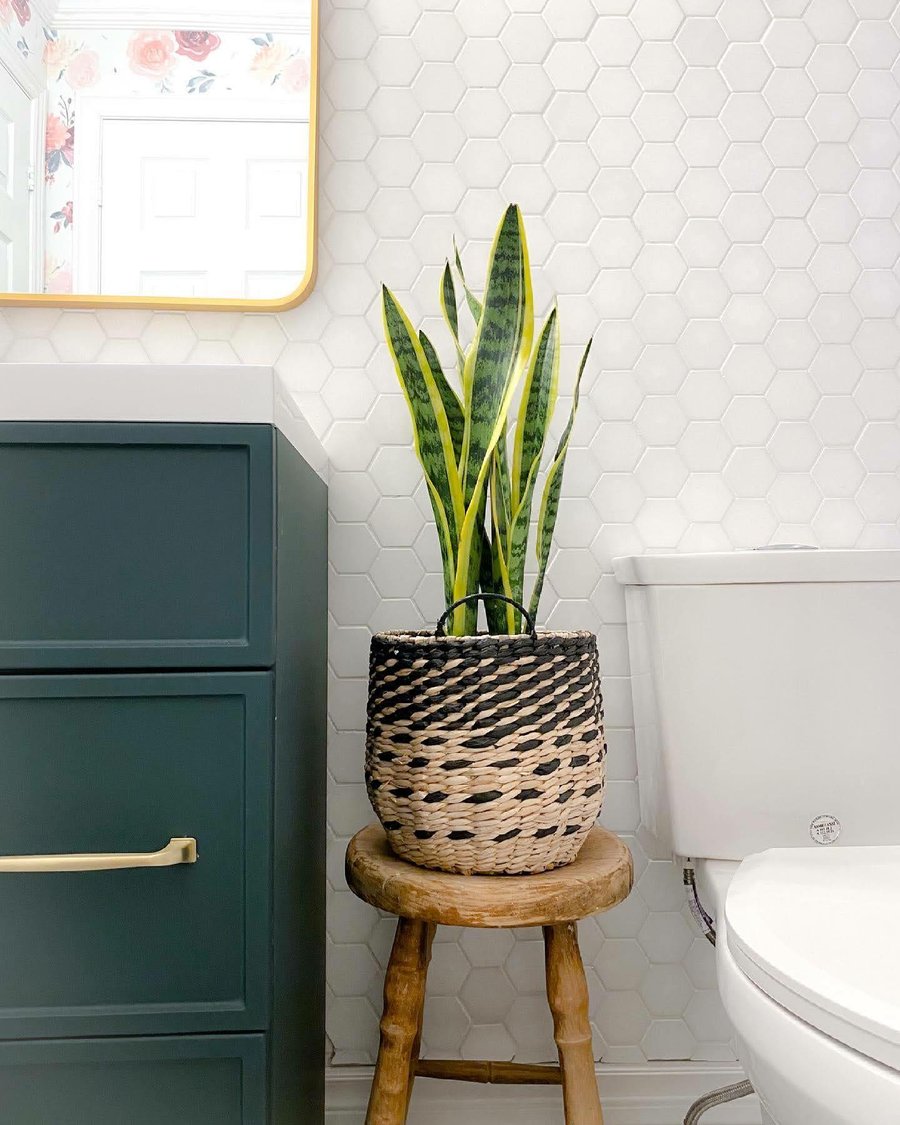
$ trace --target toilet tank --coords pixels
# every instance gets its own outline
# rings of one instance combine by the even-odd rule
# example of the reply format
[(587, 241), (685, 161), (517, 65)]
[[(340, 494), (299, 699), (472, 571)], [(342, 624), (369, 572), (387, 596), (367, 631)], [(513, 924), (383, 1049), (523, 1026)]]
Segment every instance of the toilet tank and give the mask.
[(736, 860), (770, 847), (899, 844), (900, 833), (900, 550), (846, 551), (773, 549), (722, 554), (652, 555), (615, 559), (615, 576), (625, 588), (642, 819), (644, 826), (677, 855)]

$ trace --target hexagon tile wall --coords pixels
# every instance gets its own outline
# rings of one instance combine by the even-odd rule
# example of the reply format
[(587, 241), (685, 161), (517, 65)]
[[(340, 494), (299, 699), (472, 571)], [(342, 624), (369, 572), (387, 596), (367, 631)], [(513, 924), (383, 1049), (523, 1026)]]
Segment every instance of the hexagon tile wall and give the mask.
[[(340, 860), (347, 837), (370, 816), (361, 781), (368, 630), (434, 621), (440, 601), (435, 545), (409, 444), (406, 414), (381, 342), (376, 286), (383, 277), (399, 290), (417, 321), (435, 310), (438, 272), (455, 231), (476, 277), (503, 202), (517, 200), (526, 212), (542, 307), (558, 291), (565, 337), (573, 346), (598, 333), (588, 395), (581, 409), (545, 610), (549, 624), (595, 628), (601, 637), (611, 748), (606, 824), (630, 836), (639, 876), (636, 893), (622, 908), (582, 927), (599, 1054), (608, 1061), (730, 1058), (727, 1027), (715, 996), (711, 953), (692, 928), (673, 868), (639, 829), (623, 605), (610, 571), (611, 557), (631, 550), (746, 547), (779, 540), (835, 546), (900, 546), (900, 384), (898, 380), (900, 15), (893, 0), (323, 0), (322, 250), (319, 288), (309, 302), (282, 318), (6, 311), (0, 342), (4, 359), (277, 363), (333, 457), (332, 528), (330, 1030), (335, 1062), (370, 1061), (391, 927), (345, 891)], [(444, 1054), (537, 1059), (552, 1055), (536, 935), (443, 933), (436, 949), (426, 1024), (426, 1049)]]

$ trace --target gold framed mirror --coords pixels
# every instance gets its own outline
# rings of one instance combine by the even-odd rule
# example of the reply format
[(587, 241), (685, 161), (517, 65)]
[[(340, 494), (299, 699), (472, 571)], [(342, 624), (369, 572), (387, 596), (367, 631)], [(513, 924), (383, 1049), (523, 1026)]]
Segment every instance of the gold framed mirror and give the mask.
[(317, 170), (318, 0), (0, 0), (0, 305), (50, 305), (58, 307), (281, 311), (299, 304), (312, 290), (316, 272)]

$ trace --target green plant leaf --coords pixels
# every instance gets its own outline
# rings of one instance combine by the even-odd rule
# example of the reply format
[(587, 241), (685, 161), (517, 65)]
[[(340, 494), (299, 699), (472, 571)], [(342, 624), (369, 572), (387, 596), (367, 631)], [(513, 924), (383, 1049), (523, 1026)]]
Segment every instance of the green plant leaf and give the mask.
[(494, 448), (505, 429), (510, 405), (530, 353), (533, 335), (533, 301), (524, 228), (518, 206), (509, 207), (500, 224), (492, 247), (484, 302), (474, 341), (467, 358), (465, 384), (469, 389), (466, 405), (466, 426), (461, 463), (465, 514), (460, 531), (454, 596), (462, 597), (469, 574), (469, 557), (472, 551), (481, 496), (491, 467)]
[(461, 454), (465, 425), (463, 407), (456, 392), (445, 376), (435, 349), (424, 331), (419, 331), (419, 340), (439, 393), (447, 416), (455, 457), (458, 465)]
[[(468, 559), (468, 569), (464, 594), (473, 594), (479, 591), (482, 563), (482, 556), (486, 538), (484, 527), (487, 501), (487, 491), (483, 490), (475, 524), (476, 530), (473, 536)], [(474, 602), (463, 607), (461, 631), (463, 635), (471, 635), (477, 632), (479, 602)], [(454, 593), (454, 600), (465, 595)], [(455, 618), (458, 626), (459, 621)]]
[(492, 467), (491, 486), (497, 498), (497, 527), (501, 535), (506, 539), (511, 518), (510, 482), (505, 433), (499, 439), (493, 453), (494, 463)]
[(554, 307), (544, 325), (533, 353), (525, 379), (515, 432), (512, 469), (512, 508), (520, 507), (534, 463), (540, 461), (557, 398), (560, 360), (560, 339), (558, 323), (558, 309)]
[(407, 316), (392, 293), (383, 286), (382, 297), (385, 336), (412, 419), (414, 447), (424, 471), (435, 516), (444, 563), (455, 575), (459, 535), (464, 516), (463, 497), (454, 449), (450, 424), (438, 386), (422, 346)]
[(444, 507), (439, 494), (430, 479), (426, 476), (426, 484), (432, 505), (437, 530), (442, 562), (442, 574), (444, 589), (445, 605), (449, 606), (453, 600), (453, 589), (455, 574), (455, 568), (456, 546), (449, 526)]
[[(479, 582), (482, 591), (486, 594), (497, 592), (499, 588), (499, 577), (494, 577), (497, 573), (494, 563), (494, 543), (485, 532), (481, 541), (481, 570)], [(505, 634), (506, 630), (506, 617), (503, 602), (495, 601), (493, 597), (486, 597), (484, 603), (487, 622), (487, 632)]]
[[(519, 208), (511, 205), (504, 213), (492, 244), (484, 293), (480, 300), (469, 287), (456, 241), (441, 274), (439, 292), (441, 309), (451, 335), (459, 365), (460, 391), (448, 380), (432, 342), (424, 331), (417, 334), (391, 291), (383, 289), (385, 335), (412, 419), (415, 450), (422, 465), (441, 550), (445, 599), (448, 604), (480, 589), (523, 600), (525, 563), (534, 497), (558, 390), (560, 350), (558, 312), (554, 307), (538, 338), (534, 351), (533, 295), (524, 226)], [(562, 478), (589, 350), (589, 342), (578, 371), (570, 416), (548, 471), (537, 525), (536, 548), (538, 572), (530, 607), (537, 612), (548, 564), (561, 494)], [(496, 633), (518, 633), (522, 627), (521, 612), (490, 598), (484, 603), (489, 629)], [(456, 635), (476, 632), (479, 613), (476, 604), (455, 610), (448, 631)], [(465, 349), (460, 338), (459, 286), (476, 325), (471, 344)], [(524, 376), (519, 418), (513, 428), (512, 449), (508, 449), (509, 414)]]
[(475, 492), (476, 484), (485, 462), (505, 428), (510, 387), (521, 373), (522, 360), (530, 354), (533, 330), (533, 303), (527, 267), (527, 250), (521, 216), (516, 206), (507, 209), (496, 234), (491, 253), (485, 298), (475, 337), (466, 364), (470, 387), (467, 411), (462, 470), (464, 500), (467, 508)]
[(458, 340), (459, 336), (458, 312), (456, 295), (452, 272), (449, 261), (446, 261), (442, 274), (440, 296), (441, 307), (454, 338)]
[[(481, 549), (480, 586), (484, 593), (505, 594), (503, 579), (504, 563), (502, 555), (505, 532), (497, 524), (505, 519), (504, 495), (505, 489), (503, 484), (501, 450), (503, 446), (502, 436), (494, 451), (490, 479), (487, 492), (491, 507), (491, 533), (489, 537), (485, 528), (481, 528)], [(484, 603), (489, 632), (493, 634), (507, 634), (509, 630), (510, 621), (506, 605), (498, 600), (487, 597)]]
[(579, 402), (581, 382), (592, 344), (592, 338), (585, 348), (577, 374), (571, 411), (548, 473), (543, 495), (537, 530), (536, 547), (539, 568), (532, 595), (530, 609), (532, 616), (536, 617), (547, 569), (559, 505), (565, 462)]
[[(547, 435), (557, 396), (560, 360), (560, 342), (557, 311), (554, 307), (547, 320), (534, 350), (523, 390), (515, 438), (512, 474), (512, 517), (507, 537), (509, 579), (513, 597), (522, 602), (524, 594), (524, 575), (533, 496)], [(520, 628), (520, 615), (515, 616)]]
[[(505, 545), (507, 535), (506, 531), (507, 513), (504, 509), (506, 491), (503, 480), (501, 466), (501, 459), (495, 451), (490, 493), (491, 501), (491, 551), (493, 587), (495, 591), (511, 598), (515, 596), (510, 581), (509, 568)], [(501, 613), (503, 624), (502, 633), (513, 634), (519, 632), (521, 615), (515, 608), (507, 603), (496, 603)]]
[(456, 268), (463, 286), (465, 298), (471, 314), (476, 324), (480, 321), (482, 313), (482, 304), (472, 292), (467, 284), (463, 268), (459, 249), (455, 239), (453, 243)]
[(448, 260), (442, 274), (440, 290), (440, 303), (445, 320), (450, 330), (455, 345), (461, 379), (465, 366), (465, 354), (460, 341), (457, 300), (452, 271)]
[[(473, 569), (469, 560), (476, 547), (474, 541), (477, 537), (480, 544), (480, 534), (483, 526), (485, 490), (488, 469), (493, 463), (493, 457), (486, 457), (476, 483), (475, 493), (472, 500), (466, 509), (458, 540), (457, 566), (453, 600), (457, 600), (469, 592), (474, 592), (471, 584)], [(461, 617), (454, 616), (454, 629), (460, 631), (455, 635), (462, 635)], [(504, 413), (508, 410), (514, 385), (512, 386), (504, 408)], [(461, 611), (457, 610), (455, 615), (460, 615)]]
[[(480, 586), (483, 593), (502, 592), (502, 585), (497, 568), (494, 561), (494, 540), (488, 537), (486, 530), (482, 527), (481, 538)], [(489, 632), (493, 634), (506, 634), (507, 630), (505, 613), (503, 603), (487, 597), (484, 602), (485, 611)]]

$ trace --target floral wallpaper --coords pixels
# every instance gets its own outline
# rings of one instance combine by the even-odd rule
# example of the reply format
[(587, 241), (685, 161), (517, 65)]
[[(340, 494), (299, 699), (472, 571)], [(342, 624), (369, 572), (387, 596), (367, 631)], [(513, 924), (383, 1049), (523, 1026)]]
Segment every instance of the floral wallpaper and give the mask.
[[(220, 97), (308, 96), (310, 75), (309, 39), (303, 36), (184, 30), (157, 29), (59, 32), (45, 28), (43, 51), (49, 94), (46, 142), (46, 192), (47, 220), (45, 291), (56, 293), (72, 292), (73, 225), (77, 220), (73, 205), (76, 152), (76, 119), (79, 95), (125, 96), (208, 95)], [(27, 6), (27, 0), (0, 0), (0, 14), (4, 3)]]
[(32, 18), (34, 14), (29, 0), (0, 0), (0, 36), (8, 41), (12, 48), (22, 56), (39, 81), (43, 81), (44, 71), (41, 55), (42, 31), (40, 24)]
[(32, 19), (32, 11), (28, 0), (0, 0), (0, 22), (7, 37), (11, 38), (21, 53), (27, 57), (31, 51), (25, 30)]

